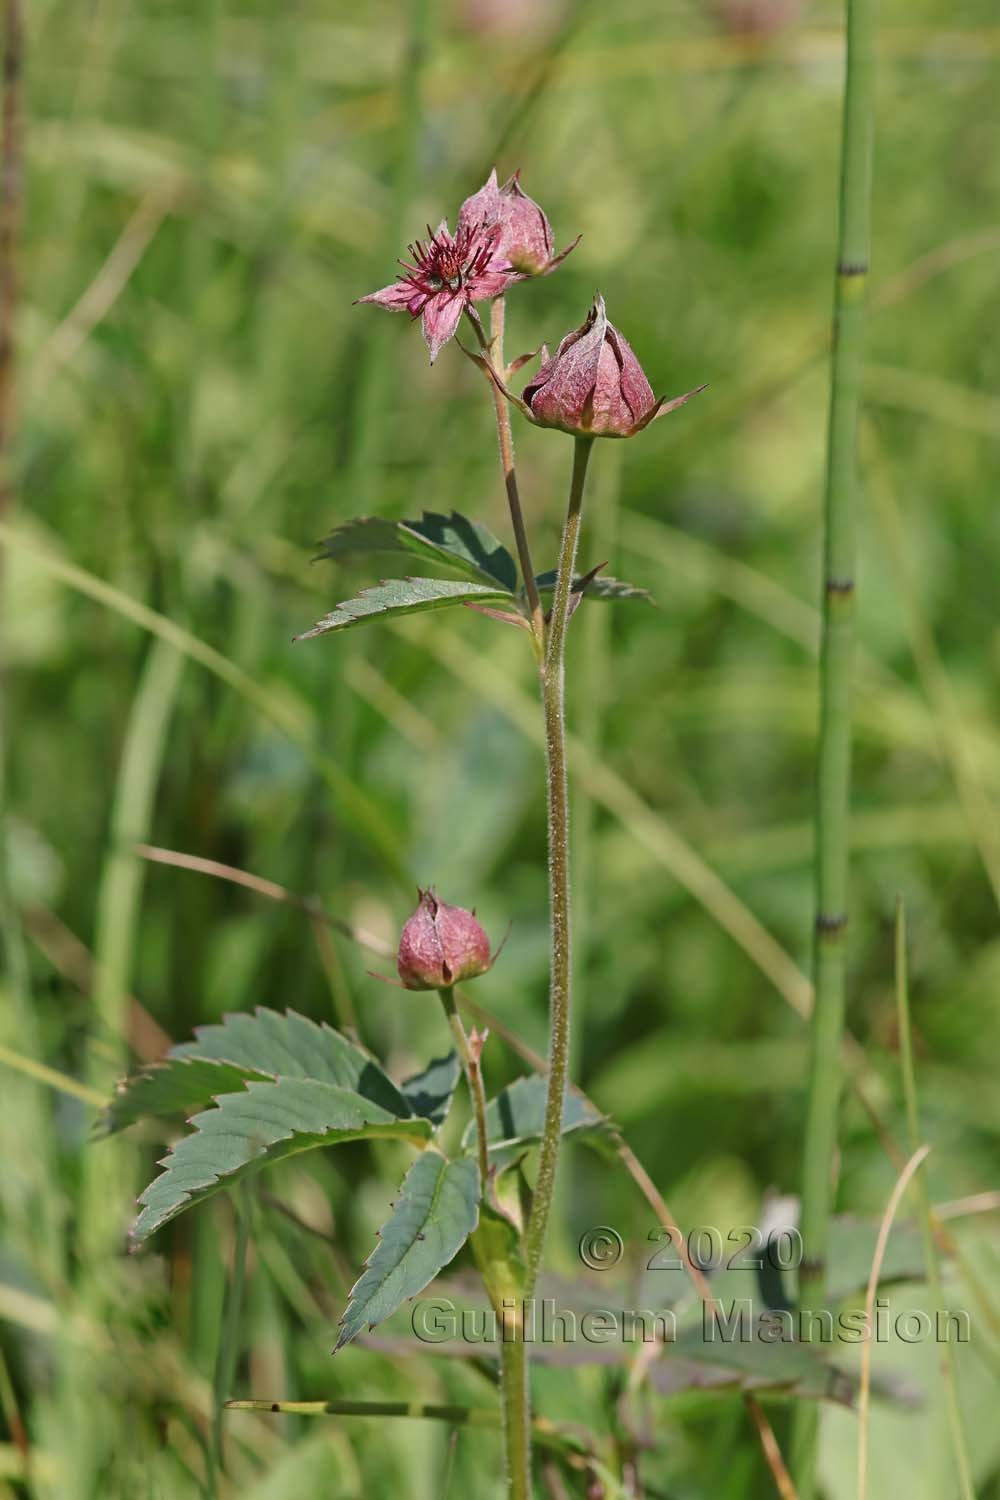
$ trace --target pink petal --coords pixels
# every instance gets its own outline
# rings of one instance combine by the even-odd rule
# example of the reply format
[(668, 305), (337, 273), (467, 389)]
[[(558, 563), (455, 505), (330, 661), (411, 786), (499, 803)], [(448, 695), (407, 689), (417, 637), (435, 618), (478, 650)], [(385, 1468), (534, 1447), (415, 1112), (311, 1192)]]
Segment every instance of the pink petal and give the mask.
[(424, 307), (422, 321), (423, 332), (430, 352), (430, 359), (433, 364), (440, 350), (455, 334), (467, 300), (466, 291), (444, 291), (431, 297)]
[(543, 273), (552, 258), (553, 242), (550, 223), (541, 207), (522, 190), (515, 174), (501, 189), (501, 222), (503, 226), (503, 248), (511, 263), (528, 274)]
[(597, 374), (591, 400), (592, 410), (590, 425), (594, 432), (622, 435), (633, 425), (634, 417), (629, 405), (623, 398), (620, 367), (611, 343), (605, 338), (600, 351)]
[(458, 229), (472, 229), (483, 223), (491, 222), (499, 217), (501, 204), (495, 167), (483, 187), (464, 201), (460, 210), (457, 225)]
[(654, 404), (655, 396), (638, 360), (627, 341), (613, 325), (609, 325), (609, 342), (619, 362), (621, 393), (631, 412), (633, 421), (637, 422), (643, 419)]
[(590, 425), (591, 411), (607, 329), (603, 300), (598, 296), (585, 324), (563, 339), (556, 354), (525, 389), (524, 396), (537, 420), (547, 424), (575, 429)]
[(357, 303), (374, 303), (391, 311), (412, 311), (411, 303), (419, 294), (410, 282), (400, 281), (356, 300)]
[(472, 300), (478, 301), (503, 295), (509, 287), (526, 278), (509, 270), (489, 270), (474, 277), (468, 283), (467, 290)]

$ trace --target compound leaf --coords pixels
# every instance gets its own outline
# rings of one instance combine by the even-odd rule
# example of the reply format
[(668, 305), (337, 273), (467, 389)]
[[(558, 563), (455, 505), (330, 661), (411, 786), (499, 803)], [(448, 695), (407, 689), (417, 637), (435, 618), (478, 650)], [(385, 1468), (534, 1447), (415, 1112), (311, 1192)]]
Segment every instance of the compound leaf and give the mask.
[(132, 1230), (132, 1241), (136, 1245), (187, 1208), (270, 1163), (308, 1149), (361, 1138), (395, 1137), (422, 1145), (434, 1129), (428, 1120), (401, 1117), (355, 1091), (330, 1082), (300, 1077), (279, 1077), (274, 1081), (250, 1082), (243, 1092), (221, 1095), (213, 1108), (193, 1116), (194, 1132), (181, 1140), (161, 1163), (164, 1170), (138, 1199), (143, 1208)]
[(337, 1336), (337, 1351), (366, 1327), (372, 1328), (392, 1314), (405, 1300), (418, 1294), (453, 1259), (478, 1222), (479, 1174), (477, 1164), (470, 1156), (449, 1162), (434, 1149), (428, 1149), (414, 1162), (404, 1180), (391, 1217), (379, 1232), (378, 1242), (353, 1290)]
[(278, 1076), (308, 1078), (335, 1084), (364, 1096), (400, 1118), (416, 1112), (371, 1056), (324, 1023), (320, 1025), (291, 1010), (281, 1014), (261, 1006), (253, 1013), (228, 1014), (221, 1023), (196, 1028), (194, 1040), (172, 1047), (162, 1063), (150, 1065), (123, 1082), (98, 1124), (98, 1133), (111, 1134), (144, 1117), (186, 1113), (208, 1106), (216, 1096), (233, 1092), (252, 1081), (274, 1081)]
[[(586, 582), (584, 590), (584, 598), (611, 601), (639, 600), (653, 603), (652, 595), (647, 590), (612, 577), (604, 577), (599, 574)], [(536, 584), (542, 594), (554, 590), (557, 575), (554, 570), (536, 576)], [(573, 589), (578, 592), (583, 581), (582, 577), (574, 580)]]
[(440, 1125), (446, 1117), (461, 1070), (459, 1058), (454, 1051), (442, 1058), (434, 1060), (420, 1073), (404, 1081), (401, 1085), (401, 1091), (408, 1102), (414, 1115), (428, 1119), (435, 1125)]
[[(488, 1103), (486, 1114), (489, 1158), (499, 1173), (506, 1170), (540, 1139), (543, 1130), (547, 1079), (537, 1074), (518, 1079)], [(610, 1130), (609, 1122), (576, 1094), (568, 1090), (564, 1102), (562, 1128), (563, 1134), (576, 1133), (594, 1135)], [(474, 1124), (470, 1122), (463, 1137), (463, 1148), (471, 1151), (475, 1145)]]
[(335, 559), (354, 554), (404, 552), (437, 562), (474, 580), (498, 585), (512, 594), (517, 588), (517, 567), (511, 554), (483, 523), (472, 521), (456, 512), (447, 515), (425, 511), (419, 520), (392, 521), (377, 517), (358, 517), (336, 528), (321, 544), (320, 557)]
[(471, 603), (482, 604), (510, 604), (511, 592), (496, 585), (412, 577), (398, 580), (386, 580), (337, 605), (333, 611), (295, 639), (300, 640), (313, 638), (330, 632), (354, 627), (385, 616), (399, 616)]

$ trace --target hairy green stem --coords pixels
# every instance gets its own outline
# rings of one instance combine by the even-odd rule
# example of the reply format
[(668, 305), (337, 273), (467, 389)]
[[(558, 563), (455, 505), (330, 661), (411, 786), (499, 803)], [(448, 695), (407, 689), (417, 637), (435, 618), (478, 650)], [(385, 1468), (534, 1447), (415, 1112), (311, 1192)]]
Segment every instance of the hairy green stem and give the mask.
[[(543, 648), (545, 632), (544, 614), (535, 578), (535, 573), (521, 505), (516, 473), (510, 414), (507, 401), (494, 380), (488, 376), (496, 417), (501, 464), (514, 536), (533, 627), (533, 637), (540, 652)], [(491, 311), (491, 338), (485, 341), (478, 319), (472, 320), (482, 347), (502, 379), (505, 375), (504, 348), (505, 318), (505, 299), (501, 296), (493, 300)]]
[(542, 674), (547, 770), (550, 916), (551, 937), (550, 1026), (546, 1104), (532, 1210), (525, 1235), (526, 1297), (532, 1294), (541, 1260), (555, 1185), (569, 1057), (571, 978), (569, 814), (565, 718), (565, 643), (581, 518), (585, 481), (593, 438), (575, 438), (573, 471)]
[(523, 1338), (523, 1330), (519, 1318), (504, 1330), (504, 1337), (500, 1347), (505, 1469), (508, 1500), (532, 1500), (531, 1471), (531, 1428), (529, 1374), (529, 1349)]
[[(874, 126), (874, 55), (876, 0), (847, 0), (847, 61), (842, 133), (839, 232), (824, 515), (823, 631), (820, 670), (820, 721), (816, 823), (816, 927), (814, 951), (815, 1002), (811, 1027), (811, 1058), (802, 1183), (802, 1230), (804, 1257), (800, 1278), (800, 1306), (804, 1312), (821, 1310), (825, 1302), (827, 1234), (832, 1207), (837, 1124), (842, 1085), (841, 1046), (845, 1011), (851, 749), (851, 689), (855, 600), (855, 506), (857, 482), (857, 429), (863, 356), (864, 310), (870, 234), (871, 167)], [(801, 1500), (814, 1495), (818, 1417), (813, 1403), (801, 1403), (796, 1416), (793, 1461)]]
[[(531, 1500), (531, 1417), (528, 1378), (528, 1351), (523, 1339), (519, 1315), (511, 1316), (505, 1313), (503, 1340), (501, 1344), (501, 1407), (508, 1500)], [(466, 1077), (476, 1126), (477, 1150), (482, 1194), (485, 1202), (489, 1174), (485, 1093), (479, 1061), (474, 1052), (457, 1008), (453, 987), (442, 987), (439, 993)]]
[(480, 1191), (485, 1196), (487, 1187), (489, 1166), (488, 1160), (485, 1092), (479, 1060), (472, 1047), (456, 1005), (453, 987), (441, 987), (438, 992), (451, 1030), (467, 1082), (476, 1127), (477, 1153), (480, 1175)]

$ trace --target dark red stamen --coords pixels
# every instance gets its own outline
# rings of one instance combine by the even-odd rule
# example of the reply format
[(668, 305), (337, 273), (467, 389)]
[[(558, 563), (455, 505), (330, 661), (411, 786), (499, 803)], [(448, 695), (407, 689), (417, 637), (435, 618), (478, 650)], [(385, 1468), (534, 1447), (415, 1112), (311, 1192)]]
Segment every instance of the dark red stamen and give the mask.
[(499, 232), (498, 227), (484, 225), (462, 226), (453, 237), (445, 230), (436, 233), (428, 226), (428, 242), (416, 238), (407, 248), (411, 261), (398, 261), (404, 273), (403, 281), (413, 288), (414, 294), (430, 298), (447, 286), (452, 291), (465, 290), (478, 277), (490, 270), (494, 258)]

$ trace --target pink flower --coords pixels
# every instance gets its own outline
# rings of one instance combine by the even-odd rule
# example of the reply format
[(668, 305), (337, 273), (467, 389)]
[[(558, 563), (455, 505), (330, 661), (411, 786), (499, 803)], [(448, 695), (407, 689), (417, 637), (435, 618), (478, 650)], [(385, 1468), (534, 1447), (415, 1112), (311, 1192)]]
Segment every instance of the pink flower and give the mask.
[(463, 312), (475, 302), (499, 296), (510, 284), (520, 279), (500, 251), (502, 232), (499, 223), (467, 220), (460, 223), (453, 237), (444, 219), (426, 243), (418, 239), (408, 247), (411, 262), (399, 261), (404, 273), (398, 282), (357, 300), (375, 303), (392, 311), (406, 311), (414, 318), (420, 316), (432, 363), (445, 343), (454, 336)]
[(492, 964), (489, 939), (472, 912), (440, 901), (432, 890), (420, 890), (418, 906), (403, 928), (398, 949), (397, 969), (404, 988), (422, 990), (449, 987), (461, 981), (474, 978), (488, 971)]
[(705, 386), (671, 399), (657, 399), (630, 345), (607, 318), (603, 297), (598, 294), (584, 324), (564, 337), (554, 357), (546, 357), (540, 369), (523, 391), (522, 407), (536, 425), (556, 428), (574, 435), (622, 438), (634, 436), (657, 417), (682, 405)]
[(531, 276), (546, 275), (556, 268), (575, 247), (579, 238), (558, 254), (554, 254), (554, 242), (550, 224), (542, 208), (522, 190), (517, 172), (500, 188), (495, 168), (482, 188), (463, 203), (459, 216), (459, 227), (483, 223), (500, 225), (501, 233), (499, 248), (501, 254), (515, 271)]

